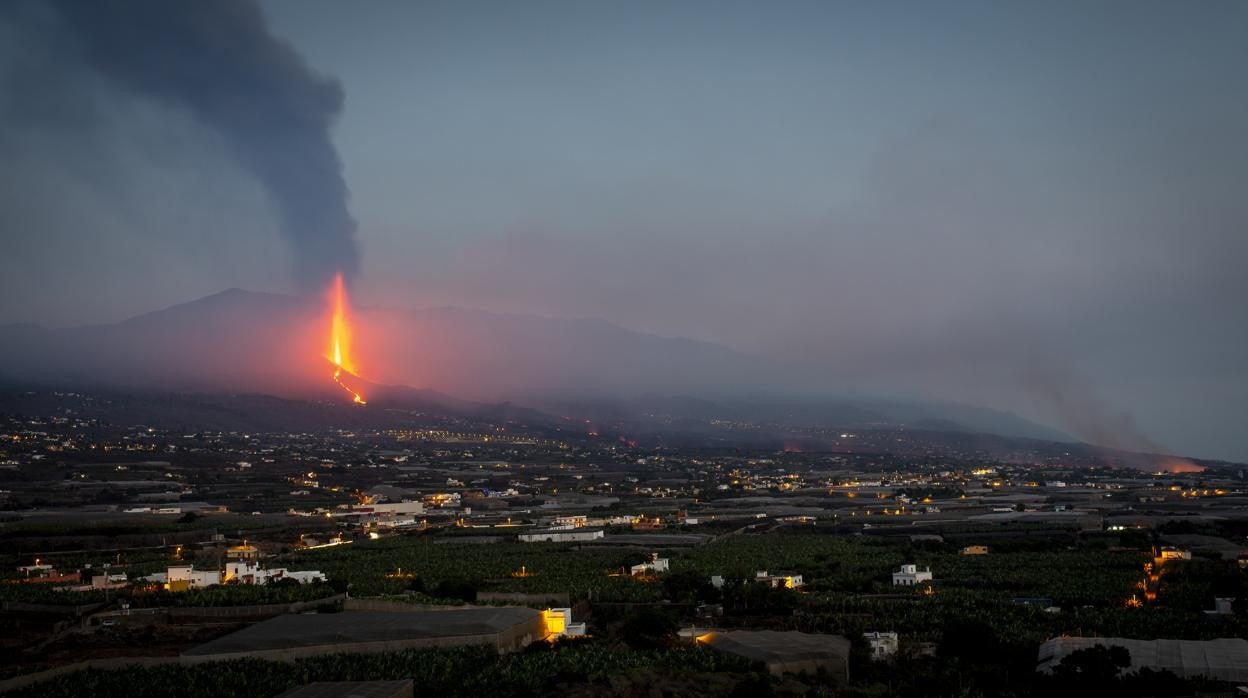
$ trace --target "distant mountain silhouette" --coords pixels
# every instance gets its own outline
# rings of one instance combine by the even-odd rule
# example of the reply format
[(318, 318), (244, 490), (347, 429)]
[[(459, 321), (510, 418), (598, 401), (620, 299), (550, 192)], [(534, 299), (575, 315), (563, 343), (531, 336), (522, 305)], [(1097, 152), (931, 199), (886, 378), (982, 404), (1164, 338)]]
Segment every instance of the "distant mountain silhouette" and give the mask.
[[(699, 421), (736, 420), (805, 426), (876, 428), (893, 426), (1070, 441), (1068, 436), (1005, 412), (959, 405), (851, 398), (785, 397), (812, 393), (811, 382), (802, 370), (705, 342), (639, 333), (596, 319), (556, 319), (446, 307), (420, 310), (360, 309), (355, 316), (355, 354), (370, 407), (438, 411), (487, 417), (502, 412), (537, 423), (567, 417), (655, 426), (667, 420)], [(115, 324), (51, 329), (28, 324), (0, 327), (0, 384), (14, 385), (270, 395), (285, 398), (335, 401), (345, 398), (324, 358), (326, 307), (318, 300), (232, 289)]]

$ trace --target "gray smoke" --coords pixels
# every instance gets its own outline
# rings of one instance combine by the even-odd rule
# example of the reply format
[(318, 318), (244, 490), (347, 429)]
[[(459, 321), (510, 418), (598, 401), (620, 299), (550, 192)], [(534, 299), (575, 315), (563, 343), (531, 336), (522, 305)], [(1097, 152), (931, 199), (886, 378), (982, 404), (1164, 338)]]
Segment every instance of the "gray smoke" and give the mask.
[(282, 234), (292, 249), (295, 281), (304, 291), (321, 290), (338, 270), (351, 279), (358, 269), (359, 257), (355, 239), (356, 223), (349, 212), (341, 162), (330, 138), (330, 127), (343, 106), (343, 93), (337, 81), (314, 73), (291, 46), (271, 35), (261, 12), (254, 0), (215, 0), (208, 2), (157, 0), (52, 0), (60, 22), (34, 24), (32, 28), (57, 34), (47, 38), (62, 47), (67, 61), (78, 60), (126, 90), (191, 113), (196, 120), (219, 134), (232, 159), (256, 176), (277, 209)]
[(1085, 442), (1114, 449), (1154, 453), (1166, 453), (1165, 447), (1143, 434), (1131, 413), (1113, 407), (1096, 392), (1093, 382), (1073, 369), (1059, 364), (1041, 364), (1037, 363), (1020, 373), (1021, 385), (1031, 398), (1046, 408), (1062, 428)]

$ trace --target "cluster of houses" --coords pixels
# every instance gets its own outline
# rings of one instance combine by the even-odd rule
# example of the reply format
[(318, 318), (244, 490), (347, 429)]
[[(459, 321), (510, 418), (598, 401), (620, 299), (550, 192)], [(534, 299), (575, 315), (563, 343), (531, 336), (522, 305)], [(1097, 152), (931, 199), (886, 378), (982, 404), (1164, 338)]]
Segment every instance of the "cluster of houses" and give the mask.
[[(142, 577), (142, 581), (160, 584), (168, 591), (184, 591), (228, 583), (262, 585), (290, 579), (303, 584), (329, 581), (324, 573), (312, 570), (294, 571), (283, 568), (264, 568), (258, 560), (259, 554), (258, 548), (245, 544), (229, 548), (230, 560), (223, 569), (197, 570), (192, 564), (174, 565), (167, 567), (166, 571)], [(55, 585), (59, 590), (84, 591), (122, 588), (130, 583), (127, 574), (110, 572), (107, 565), (97, 571), (87, 564), (80, 571), (62, 572), (38, 559), (34, 564), (18, 567), (18, 583)]]
[(60, 572), (51, 565), (37, 561), (32, 565), (17, 567), (19, 583), (56, 585), (57, 589), (72, 591), (85, 591), (120, 588), (126, 586), (129, 581), (125, 573), (110, 573), (107, 568), (100, 570), (94, 570), (87, 564), (83, 569), (71, 572)]
[[(757, 570), (753, 579), (754, 583), (764, 583), (773, 588), (800, 589), (807, 586), (801, 574), (788, 572), (772, 573), (767, 570)], [(894, 586), (914, 587), (933, 580), (931, 569), (926, 567), (921, 568), (914, 564), (903, 564), (899, 570), (892, 573), (892, 582)], [(668, 572), (670, 565), (668, 558), (660, 558), (657, 553), (652, 553), (651, 560), (632, 566), (630, 570), (632, 576), (644, 576)], [(713, 587), (719, 589), (725, 586), (725, 578), (721, 575), (712, 575), (709, 581)]]
[[(650, 531), (659, 530), (667, 526), (662, 519), (643, 515), (634, 516), (624, 515), (591, 518), (586, 515), (562, 515), (554, 517), (550, 526), (527, 533), (519, 534), (518, 539), (522, 542), (586, 542), (605, 538), (605, 532), (601, 527), (614, 526), (629, 526), (635, 531)], [(684, 518), (684, 522), (688, 525), (697, 524), (697, 519)], [(498, 527), (512, 525), (508, 524), (494, 524)]]
[(252, 585), (263, 585), (285, 580), (293, 580), (302, 584), (328, 581), (326, 575), (318, 571), (292, 571), (285, 568), (264, 568), (259, 561), (259, 549), (245, 541), (240, 545), (228, 547), (229, 560), (223, 569), (196, 570), (192, 564), (174, 565), (168, 567), (165, 572), (144, 576), (144, 581), (160, 584), (165, 590), (179, 592), (229, 583)]
[(256, 560), (235, 560), (227, 563), (224, 570), (196, 570), (193, 565), (168, 566), (166, 572), (149, 575), (143, 580), (160, 584), (167, 590), (176, 592), (202, 588), (227, 583), (236, 583), (252, 585), (263, 585), (289, 579), (303, 584), (328, 581), (326, 575), (318, 571), (292, 571), (285, 568), (263, 569)]
[[(779, 573), (773, 574), (766, 570), (758, 570), (752, 580), (756, 583), (766, 583), (772, 588), (779, 588), (798, 589), (805, 586), (802, 575), (791, 573)], [(725, 578), (721, 575), (712, 575), (710, 579), (710, 584), (717, 589), (723, 588), (725, 584)]]
[[(786, 572), (773, 574), (766, 570), (757, 570), (752, 582), (766, 584), (773, 588), (799, 589), (805, 586), (802, 575)], [(630, 566), (630, 575), (636, 577), (645, 577), (665, 573), (670, 570), (670, 559), (659, 557), (657, 553), (653, 553), (648, 561)], [(725, 578), (721, 575), (713, 575), (708, 579), (711, 586), (717, 589), (722, 589), (725, 585)]]
[(352, 506), (344, 511), (333, 512), (335, 516), (351, 518), (365, 527), (388, 528), (400, 528), (419, 525), (426, 511), (424, 503), (416, 501), (373, 503), (364, 505)]
[[(754, 583), (764, 583), (773, 588), (802, 589), (806, 584), (801, 574), (788, 572), (772, 573), (767, 570), (757, 570), (753, 579)], [(898, 571), (892, 573), (893, 586), (911, 587), (932, 581), (933, 575), (929, 567), (922, 568), (914, 564), (903, 564)], [(645, 576), (669, 572), (670, 562), (668, 558), (660, 558), (657, 553), (652, 553), (650, 560), (630, 567), (631, 576)], [(721, 575), (712, 575), (709, 581), (713, 587), (719, 589), (725, 586), (725, 578)], [(986, 548), (984, 552), (975, 552), (967, 554), (986, 554)]]

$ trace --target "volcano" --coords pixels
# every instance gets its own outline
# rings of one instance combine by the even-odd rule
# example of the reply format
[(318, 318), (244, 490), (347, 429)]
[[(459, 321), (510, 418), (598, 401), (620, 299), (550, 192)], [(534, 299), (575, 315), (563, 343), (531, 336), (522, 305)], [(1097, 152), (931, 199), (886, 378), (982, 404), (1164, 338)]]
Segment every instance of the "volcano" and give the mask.
[[(448, 307), (414, 310), (356, 307), (349, 356), (356, 371), (344, 371), (339, 378), (369, 403), (359, 409), (443, 410), (456, 414), (482, 414), (493, 409), (536, 416), (514, 404), (526, 405), (546, 413), (611, 420), (645, 417), (699, 420), (720, 419), (834, 424), (855, 428), (895, 425), (1067, 441), (1070, 437), (1004, 412), (957, 405), (856, 399), (761, 399), (750, 395), (807, 394), (819, 389), (814, 372), (783, 366), (710, 343), (634, 332), (600, 320), (558, 319)], [(0, 386), (21, 387), (99, 388), (215, 394), (251, 394), (351, 404), (352, 397), (331, 379), (339, 364), (327, 343), (326, 303), (321, 299), (231, 290), (113, 324), (54, 329), (28, 325), (0, 326)]]
[[(721, 393), (723, 384), (760, 388), (787, 384), (780, 369), (769, 362), (708, 343), (633, 332), (599, 320), (567, 320), (448, 307), (413, 310), (356, 307), (349, 373), (384, 384), (418, 386), (480, 402), (514, 399), (541, 392), (556, 394), (628, 394), (660, 388), (691, 394)], [(106, 386), (218, 392), (254, 392), (296, 397), (319, 395), (332, 373), (325, 373), (325, 360), (333, 361), (327, 342), (326, 306), (322, 297), (303, 298), (233, 289), (113, 324), (49, 329), (29, 324), (0, 327), (0, 379), (8, 384)]]

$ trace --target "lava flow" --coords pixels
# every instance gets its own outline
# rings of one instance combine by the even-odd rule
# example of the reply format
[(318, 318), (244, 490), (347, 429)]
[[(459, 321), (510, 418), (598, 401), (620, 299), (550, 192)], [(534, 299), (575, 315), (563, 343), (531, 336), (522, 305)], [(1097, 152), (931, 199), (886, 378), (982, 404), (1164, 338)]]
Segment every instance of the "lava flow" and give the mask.
[(341, 388), (351, 395), (354, 402), (362, 405), (366, 403), (361, 394), (350, 387), (342, 380), (343, 371), (352, 376), (358, 376), (350, 354), (351, 340), (351, 331), (348, 319), (348, 303), (342, 274), (336, 274), (331, 292), (332, 314), (330, 333), (330, 345), (326, 358), (334, 364), (333, 379)]

